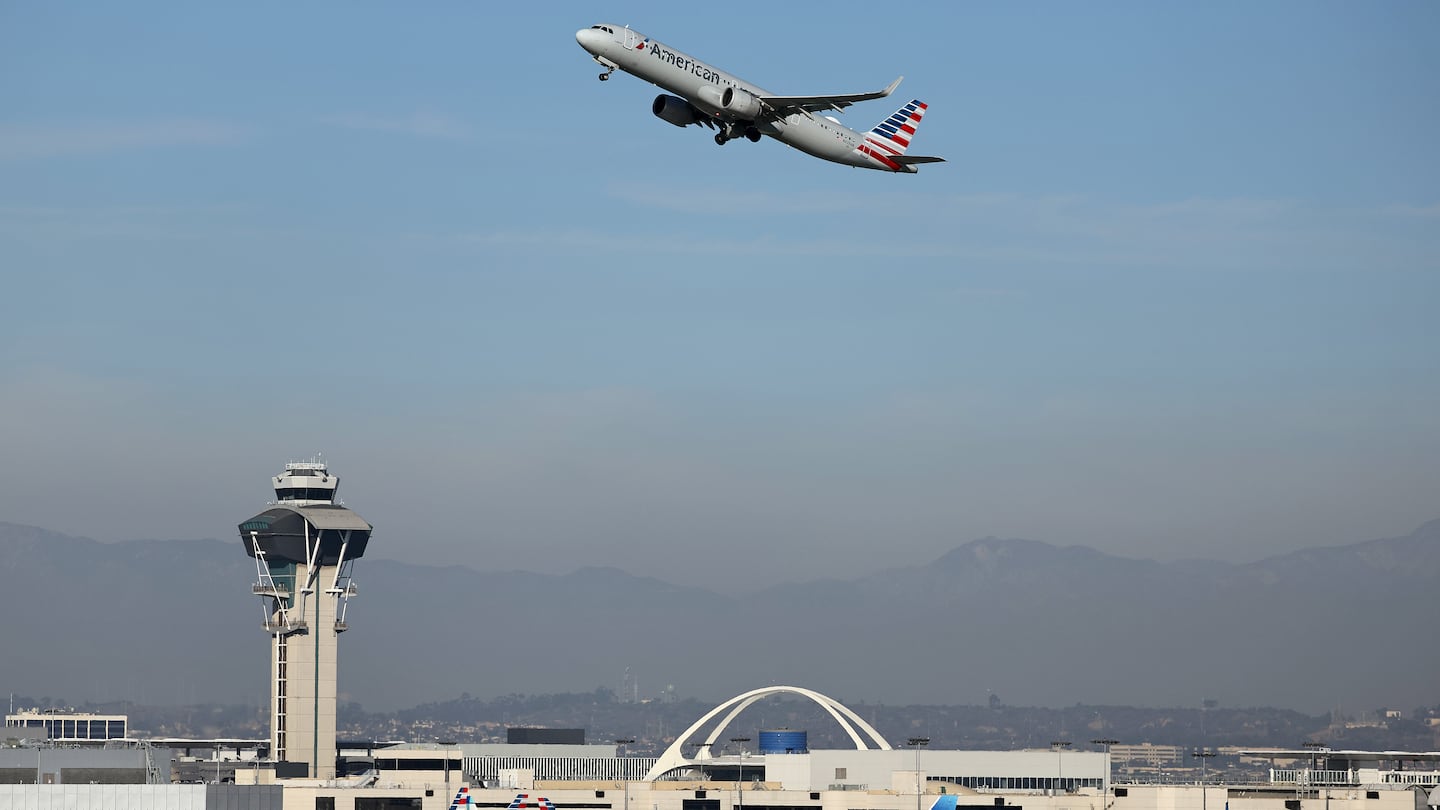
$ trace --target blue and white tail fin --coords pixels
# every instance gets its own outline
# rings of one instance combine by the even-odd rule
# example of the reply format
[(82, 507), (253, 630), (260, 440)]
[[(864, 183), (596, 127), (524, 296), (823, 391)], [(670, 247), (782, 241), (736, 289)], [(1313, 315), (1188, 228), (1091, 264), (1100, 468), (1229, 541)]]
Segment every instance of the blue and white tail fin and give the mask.
[(864, 142), (856, 150), (880, 167), (898, 172), (915, 172), (915, 164), (943, 162), (943, 158), (924, 156), (908, 156), (906, 152), (927, 109), (927, 105), (916, 99), (908, 103), (864, 134)]
[(929, 810), (956, 810), (958, 797), (954, 794), (944, 794), (936, 798), (938, 799), (934, 802)]
[(462, 786), (457, 792), (448, 810), (470, 810), (475, 806), (469, 794), (469, 790), (468, 786)]

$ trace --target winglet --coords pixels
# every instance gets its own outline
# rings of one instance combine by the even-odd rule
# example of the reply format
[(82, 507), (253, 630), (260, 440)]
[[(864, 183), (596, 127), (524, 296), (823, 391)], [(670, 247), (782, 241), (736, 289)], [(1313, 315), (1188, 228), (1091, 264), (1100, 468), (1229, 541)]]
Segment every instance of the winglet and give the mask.
[(891, 95), (898, 87), (903, 80), (903, 75), (901, 75), (881, 92), (881, 96), (884, 97)]

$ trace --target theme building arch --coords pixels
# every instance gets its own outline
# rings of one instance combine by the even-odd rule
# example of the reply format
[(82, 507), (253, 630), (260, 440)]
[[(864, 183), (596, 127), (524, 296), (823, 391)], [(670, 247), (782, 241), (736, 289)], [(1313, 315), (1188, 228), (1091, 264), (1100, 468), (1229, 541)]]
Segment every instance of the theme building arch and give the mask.
[[(877, 750), (892, 750), (892, 746), (876, 730), (850, 709), (832, 698), (809, 689), (790, 686), (771, 686), (750, 691), (736, 696), (718, 705), (685, 730), (661, 756), (645, 777), (645, 781), (653, 781), (669, 773), (713, 758), (712, 748), (725, 730), (742, 711), (757, 701), (773, 695), (785, 693), (798, 695), (810, 699), (827, 712), (841, 727), (854, 743), (857, 750), (869, 750), (872, 746), (861, 736), (861, 732), (868, 736)], [(728, 710), (724, 718), (700, 745), (693, 758), (686, 758), (682, 753), (682, 747), (708, 723)]]

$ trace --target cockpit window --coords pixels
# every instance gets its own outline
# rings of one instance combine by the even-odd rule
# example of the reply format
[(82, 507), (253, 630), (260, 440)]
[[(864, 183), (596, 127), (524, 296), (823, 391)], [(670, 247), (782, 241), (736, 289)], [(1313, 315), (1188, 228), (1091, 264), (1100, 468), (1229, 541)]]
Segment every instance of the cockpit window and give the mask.
[(592, 25), (592, 29), (596, 29), (601, 30), (608, 33), (614, 34), (613, 29), (602, 25)]

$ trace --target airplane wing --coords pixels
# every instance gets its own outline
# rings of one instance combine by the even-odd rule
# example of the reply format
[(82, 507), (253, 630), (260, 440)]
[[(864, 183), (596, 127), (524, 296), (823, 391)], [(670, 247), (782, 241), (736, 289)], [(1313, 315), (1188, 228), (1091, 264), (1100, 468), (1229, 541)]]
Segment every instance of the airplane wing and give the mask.
[(899, 85), (903, 79), (902, 75), (881, 91), (853, 94), (810, 96), (758, 96), (760, 101), (776, 112), (799, 110), (814, 112), (829, 110), (840, 110), (854, 103), (889, 96)]

